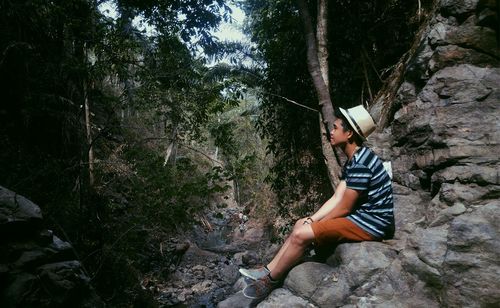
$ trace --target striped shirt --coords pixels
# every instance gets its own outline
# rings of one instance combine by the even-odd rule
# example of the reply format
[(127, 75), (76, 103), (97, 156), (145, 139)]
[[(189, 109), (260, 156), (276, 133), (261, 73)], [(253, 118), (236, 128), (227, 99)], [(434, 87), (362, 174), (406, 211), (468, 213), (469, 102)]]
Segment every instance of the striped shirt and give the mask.
[(342, 180), (346, 180), (346, 187), (362, 192), (356, 203), (353, 212), (346, 217), (361, 228), (377, 238), (389, 238), (393, 236), (395, 221), (394, 223), (392, 181), (383, 165), (382, 161), (371, 149), (362, 146), (344, 166), (342, 172)]

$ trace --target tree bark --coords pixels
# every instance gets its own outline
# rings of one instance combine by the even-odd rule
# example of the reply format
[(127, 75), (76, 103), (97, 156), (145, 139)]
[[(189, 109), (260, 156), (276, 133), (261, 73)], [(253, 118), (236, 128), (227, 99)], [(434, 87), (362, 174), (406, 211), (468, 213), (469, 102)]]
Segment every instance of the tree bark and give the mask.
[[(164, 160), (163, 166), (166, 166), (172, 154), (175, 150), (175, 149), (177, 142), (177, 128), (176, 126), (173, 130), (171, 140), (171, 142), (167, 148)], [(173, 164), (175, 165), (175, 158)]]
[(339, 163), (338, 156), (332, 148), (328, 138), (328, 134), (333, 128), (333, 124), (335, 119), (333, 106), (329, 90), (329, 80), (327, 38), (327, 13), (328, 9), (327, 4), (327, 0), (318, 0), (317, 40), (314, 33), (311, 16), (304, 0), (297, 0), (299, 11), (303, 21), (307, 48), (307, 59), (308, 69), (318, 96), (321, 114), (319, 115), (322, 150), (327, 168), (329, 180), (334, 190), (340, 181), (339, 176), (341, 168)]
[(329, 89), (329, 74), (328, 57), (329, 55), (327, 46), (328, 38), (327, 18), (328, 18), (328, 0), (318, 0), (317, 7), (317, 38), (318, 52), (317, 54), (321, 72), (321, 74), (327, 90)]
[(307, 5), (304, 0), (297, 0), (300, 13), (301, 14), (304, 26), (307, 49), (307, 59), (308, 69), (313, 81), (314, 86), (318, 95), (320, 110), (323, 116), (325, 124), (326, 124), (329, 132), (333, 127), (334, 117), (330, 94), (323, 79), (318, 58), (318, 52), (316, 40), (312, 24), (312, 20), (308, 10)]
[(88, 90), (86, 84), (84, 84), (84, 98), (85, 120), (86, 134), (88, 149), (88, 166), (89, 186), (92, 187), (94, 186), (94, 161), (93, 144), (91, 126), (91, 119), (90, 104), (88, 96)]

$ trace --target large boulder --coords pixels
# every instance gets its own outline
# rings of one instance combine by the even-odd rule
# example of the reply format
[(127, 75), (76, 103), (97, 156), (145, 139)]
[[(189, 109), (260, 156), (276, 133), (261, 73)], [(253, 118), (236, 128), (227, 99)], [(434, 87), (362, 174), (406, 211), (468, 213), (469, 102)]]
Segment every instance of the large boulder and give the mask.
[(6, 235), (0, 238), (0, 241), (7, 241), (24, 236), (31, 236), (41, 227), (42, 219), (41, 209), (35, 204), (26, 198), (1, 186), (0, 187), (0, 234)]
[(42, 215), (39, 207), (28, 199), (0, 186), (0, 252), (0, 284), (2, 288), (0, 292), (0, 307), (7, 307), (104, 307), (103, 303), (98, 297), (90, 284), (90, 279), (85, 272), (81, 263), (76, 260), (71, 245), (54, 235), (53, 232), (42, 227)]
[(443, 278), (445, 285), (444, 295), (447, 303), (451, 306), (475, 306), (480, 307), (495, 306), (500, 303), (499, 283), (500, 271), (500, 243), (498, 239), (500, 235), (500, 201), (495, 200), (482, 204), (476, 204), (473, 209), (453, 219), (449, 225), (446, 247), (446, 252), (443, 259)]

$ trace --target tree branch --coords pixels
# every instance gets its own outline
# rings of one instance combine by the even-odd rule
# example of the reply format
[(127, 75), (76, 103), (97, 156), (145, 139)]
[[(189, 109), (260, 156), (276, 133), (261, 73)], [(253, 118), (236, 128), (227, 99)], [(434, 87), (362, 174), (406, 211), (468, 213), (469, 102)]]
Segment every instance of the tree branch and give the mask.
[(204, 156), (210, 160), (214, 162), (219, 164), (219, 165), (223, 166), (223, 163), (210, 157), (210, 156), (204, 153), (199, 150), (189, 146), (183, 144), (179, 144), (179, 146), (189, 149), (200, 154)]
[(291, 103), (304, 108), (315, 112), (320, 112), (317, 110), (312, 108), (301, 104), (288, 98), (284, 97), (280, 95), (275, 94), (266, 92), (263, 92), (266, 94), (278, 97), (283, 99)]

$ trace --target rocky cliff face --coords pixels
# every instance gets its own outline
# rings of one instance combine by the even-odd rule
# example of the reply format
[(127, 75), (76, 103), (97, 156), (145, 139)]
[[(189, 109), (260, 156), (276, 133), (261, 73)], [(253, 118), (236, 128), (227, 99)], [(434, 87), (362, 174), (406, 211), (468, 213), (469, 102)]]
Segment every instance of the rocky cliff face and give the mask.
[(71, 245), (55, 236), (52, 231), (43, 228), (42, 214), (39, 207), (27, 199), (7, 189), (0, 186), (0, 303), (0, 307), (103, 307), (103, 304), (89, 284), (90, 278), (86, 275), (80, 262), (75, 259)]
[[(372, 147), (384, 158), (392, 161), (393, 168), (397, 230), (395, 239), (379, 243), (341, 244), (325, 264), (307, 262), (296, 267), (289, 273), (282, 288), (276, 290), (257, 307), (373, 307), (500, 307), (500, 200), (499, 154), (500, 150), (500, 70), (498, 1), (456, 1), (440, 0), (415, 53), (408, 63), (403, 81), (397, 92), (393, 117), (390, 127), (370, 138)], [(237, 295), (219, 304), (220, 307), (242, 307), (252, 304)], [(380, 109), (384, 102), (380, 100), (373, 108)]]

